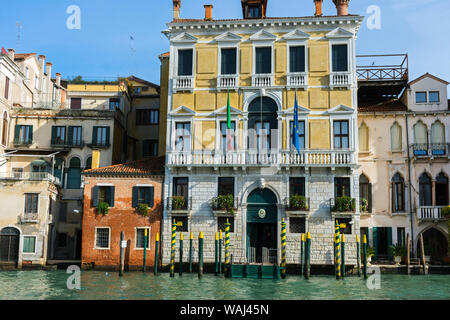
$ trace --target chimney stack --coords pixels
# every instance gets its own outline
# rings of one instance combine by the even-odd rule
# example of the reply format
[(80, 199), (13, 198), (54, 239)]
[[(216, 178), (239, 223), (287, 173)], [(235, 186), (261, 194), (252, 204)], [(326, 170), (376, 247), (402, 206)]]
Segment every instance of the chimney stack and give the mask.
[(180, 14), (181, 0), (173, 0), (173, 16), (174, 20), (180, 19), (179, 18)]
[(59, 88), (61, 84), (61, 75), (60, 73), (56, 73), (56, 83)]
[(8, 49), (9, 57), (12, 61), (14, 61), (15, 55), (15, 50), (13, 49)]
[(48, 74), (51, 79), (52, 64), (51, 62), (47, 62), (46, 64), (47, 76)]
[(316, 18), (318, 16), (322, 16), (322, 8), (323, 0), (314, 0), (315, 5), (316, 9), (315, 14)]
[(337, 10), (337, 15), (340, 16), (347, 16), (348, 14), (348, 9), (349, 1), (351, 0), (333, 0)]
[(204, 5), (205, 11), (205, 20), (210, 21), (214, 20), (212, 18), (212, 11), (213, 5), (209, 4), (208, 5)]
[(46, 59), (45, 55), (39, 55), (39, 61), (41, 72), (44, 73), (45, 69), (45, 57)]
[(91, 168), (94, 169), (98, 169), (100, 166), (100, 151), (98, 150), (93, 150), (92, 153), (92, 157)]

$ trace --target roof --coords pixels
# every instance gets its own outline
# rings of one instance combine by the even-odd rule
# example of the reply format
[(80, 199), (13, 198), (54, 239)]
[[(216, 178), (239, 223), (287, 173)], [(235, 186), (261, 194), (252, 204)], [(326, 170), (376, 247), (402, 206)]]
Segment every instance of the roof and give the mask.
[(427, 73), (412, 81), (408, 83), (408, 85), (412, 85), (418, 82), (427, 77), (428, 77), (437, 81), (444, 83), (446, 85), (448, 85), (450, 83), (433, 75), (427, 72)]
[(407, 107), (399, 100), (395, 99), (394, 100), (384, 101), (372, 101), (358, 102), (358, 112), (388, 112), (403, 111), (407, 111)]
[(108, 176), (144, 176), (163, 175), (164, 173), (165, 157), (152, 157), (152, 158), (115, 165), (99, 168), (82, 171), (84, 175), (93, 176), (105, 175)]
[(14, 60), (24, 60), (36, 55), (36, 53), (16, 53), (14, 56)]
[(161, 87), (160, 86), (156, 84), (153, 83), (131, 75), (126, 79), (133, 81), (134, 81), (145, 84), (148, 86), (152, 87), (157, 89)]
[(172, 20), (170, 23), (174, 23), (195, 22), (205, 22), (209, 23), (214, 22), (247, 22), (251, 21), (252, 22), (256, 22), (259, 20), (292, 20), (308, 18), (337, 18), (356, 17), (360, 17), (360, 15), (350, 14), (346, 15), (348, 16), (336, 16), (338, 15), (322, 16), (318, 17), (314, 16), (289, 17), (264, 17), (256, 19), (245, 19), (241, 18), (229, 19), (215, 19), (211, 20), (199, 19), (195, 19), (181, 18)]

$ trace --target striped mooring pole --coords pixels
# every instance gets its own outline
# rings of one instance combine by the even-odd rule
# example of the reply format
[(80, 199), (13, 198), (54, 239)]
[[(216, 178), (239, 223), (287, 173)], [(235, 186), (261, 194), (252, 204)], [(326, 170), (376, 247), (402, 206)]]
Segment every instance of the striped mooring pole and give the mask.
[(176, 223), (174, 218), (172, 225), (172, 231), (171, 250), (170, 271), (170, 277), (174, 277), (175, 261), (175, 256), (176, 238)]
[(357, 272), (358, 276), (361, 276), (361, 269), (360, 252), (360, 240), (358, 235), (356, 235), (357, 254)]
[(284, 279), (286, 278), (286, 223), (284, 218), (282, 219), (281, 228), (281, 278)]
[(336, 275), (336, 279), (340, 279), (341, 275), (341, 254), (340, 235), (340, 230), (338, 222), (336, 222), (335, 231), (335, 258), (335, 263)]
[(229, 219), (227, 219), (225, 231), (225, 266), (224, 270), (225, 276), (228, 276), (228, 274), (230, 266), (230, 233), (230, 224), (228, 220)]
[(179, 275), (182, 276), (183, 270), (183, 237), (183, 232), (181, 232), (180, 235), (180, 239), (179, 256)]
[(219, 246), (218, 259), (219, 261), (218, 260), (219, 267), (218, 265), (219, 271), (219, 273), (222, 273), (222, 241), (223, 237), (222, 230), (220, 230), (219, 233), (219, 242), (218, 246)]
[(304, 272), (304, 257), (305, 253), (304, 246), (304, 235), (302, 232), (301, 236), (301, 240), (300, 245), (301, 246), (300, 250), (300, 275), (302, 276)]
[(189, 257), (189, 273), (192, 273), (192, 268), (193, 252), (193, 234), (191, 231), (190, 236), (190, 240)]
[(155, 260), (154, 275), (157, 275), (158, 271), (158, 262), (159, 246), (159, 233), (156, 234), (155, 249)]
[(218, 261), (219, 251), (218, 253), (219, 247), (218, 248), (219, 243), (218, 232), (216, 232), (215, 235), (215, 275), (217, 276), (219, 272), (218, 268)]
[(363, 240), (363, 270), (364, 278), (366, 279), (368, 278), (367, 273), (367, 239), (366, 235), (364, 235)]
[(143, 272), (146, 272), (146, 254), (148, 246), (148, 230), (146, 227), (144, 230), (144, 242), (143, 259)]
[(342, 266), (341, 277), (344, 278), (345, 276), (345, 269), (346, 271), (345, 264), (345, 234), (342, 234), (341, 249), (342, 262)]
[(311, 236), (309, 232), (307, 232), (306, 237), (306, 247), (305, 266), (305, 279), (309, 280), (310, 274), (310, 262), (311, 244)]
[(199, 237), (199, 254), (198, 252), (199, 257), (198, 272), (198, 278), (201, 278), (203, 274), (203, 251), (204, 237), (203, 232), (200, 232)]

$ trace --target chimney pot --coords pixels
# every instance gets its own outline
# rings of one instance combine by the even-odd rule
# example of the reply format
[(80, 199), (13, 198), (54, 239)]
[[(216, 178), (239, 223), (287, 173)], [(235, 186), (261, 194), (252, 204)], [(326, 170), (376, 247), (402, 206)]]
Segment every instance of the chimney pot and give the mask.
[(209, 21), (213, 20), (212, 17), (212, 11), (213, 5), (209, 4), (208, 5), (204, 5), (205, 11), (205, 20)]
[(348, 15), (348, 11), (349, 1), (351, 0), (333, 0), (337, 10), (337, 15), (340, 16), (346, 16)]
[(316, 12), (315, 10), (315, 16), (322, 16), (322, 8), (323, 0), (314, 0)]
[(47, 62), (46, 65), (47, 74), (50, 76), (51, 79), (52, 64), (51, 62)]
[(173, 16), (174, 20), (180, 19), (179, 18), (180, 14), (181, 0), (173, 0)]
[(14, 61), (15, 55), (15, 50), (13, 49), (8, 49), (9, 56), (12, 61)]
[(56, 82), (57, 86), (60, 86), (61, 82), (61, 74), (59, 73), (54, 74), (56, 75)]

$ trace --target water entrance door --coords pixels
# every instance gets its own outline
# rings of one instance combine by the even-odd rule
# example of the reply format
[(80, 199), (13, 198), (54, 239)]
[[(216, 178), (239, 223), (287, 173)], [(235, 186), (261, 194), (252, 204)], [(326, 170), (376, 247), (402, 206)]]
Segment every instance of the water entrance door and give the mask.
[(17, 229), (9, 227), (0, 230), (0, 262), (11, 262), (18, 263), (19, 245), (20, 234)]

